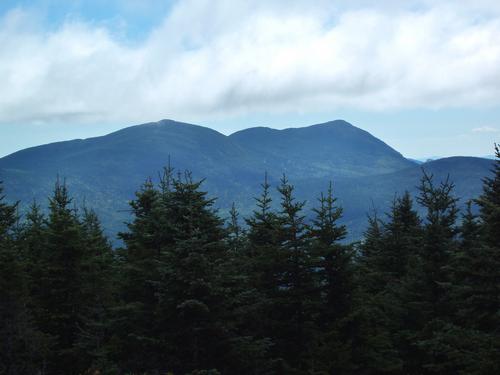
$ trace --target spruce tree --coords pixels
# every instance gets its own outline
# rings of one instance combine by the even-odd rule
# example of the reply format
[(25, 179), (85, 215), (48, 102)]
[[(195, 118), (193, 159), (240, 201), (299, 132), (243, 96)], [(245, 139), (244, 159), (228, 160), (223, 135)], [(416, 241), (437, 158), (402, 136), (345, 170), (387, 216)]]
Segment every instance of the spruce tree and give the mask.
[(29, 282), (30, 294), (35, 305), (35, 315), (38, 316), (37, 308), (36, 304), (43, 293), (39, 281), (43, 275), (45, 264), (45, 254), (47, 243), (47, 223), (46, 218), (42, 211), (41, 207), (34, 201), (30, 207), (27, 213), (21, 237), (21, 243), (23, 255), (27, 261)]
[(500, 247), (498, 240), (498, 212), (500, 212), (500, 155), (498, 146), (494, 145), (497, 157), (493, 170), (493, 177), (484, 178), (483, 193), (476, 201), (480, 208), (479, 220), (472, 213), (470, 202), (462, 222), (460, 247), (452, 259), (450, 270), (452, 277), (451, 282), (447, 285), (455, 313), (452, 320), (441, 335), (440, 345), (445, 347), (449, 361), (453, 363), (458, 372), (464, 374), (483, 374), (496, 373), (500, 371)]
[(421, 230), (420, 223), (420, 219), (413, 207), (413, 203), (409, 193), (405, 192), (402, 197), (396, 198), (392, 206), (388, 215), (388, 219), (384, 226), (384, 258), (383, 271), (385, 274), (386, 283), (396, 282), (397, 283), (406, 275), (409, 259), (417, 253), (420, 247)]
[(272, 209), (272, 201), (267, 173), (262, 184), (262, 191), (260, 196), (255, 198), (256, 208), (250, 217), (245, 220), (248, 227), (246, 254), (247, 252), (249, 281), (251, 288), (257, 296), (253, 309), (253, 319), (248, 320), (248, 329), (254, 332), (257, 337), (263, 340), (267, 340), (273, 349), (269, 354), (269, 362), (281, 361), (275, 357), (279, 355), (276, 349), (277, 326), (280, 318), (277, 316), (278, 296), (280, 292), (280, 277), (283, 267), (282, 259), (280, 255), (279, 236), (279, 217)]
[(81, 350), (81, 355), (85, 356), (90, 370), (104, 371), (109, 374), (116, 370), (109, 357), (110, 352), (111, 328), (111, 310), (116, 302), (114, 285), (115, 273), (114, 255), (110, 244), (104, 234), (99, 220), (94, 210), (83, 208), (82, 231), (83, 252), (81, 264), (81, 297), (84, 302), (80, 316), (82, 323), (76, 345)]
[(380, 270), (383, 266), (383, 259), (382, 255), (384, 243), (383, 230), (383, 223), (376, 212), (374, 212), (368, 216), (368, 226), (364, 233), (363, 239), (358, 246), (357, 257), (356, 261), (358, 266), (357, 284), (366, 292), (372, 294), (376, 294), (383, 290), (385, 284), (384, 277)]
[(351, 306), (350, 295), (353, 274), (352, 263), (352, 249), (340, 243), (345, 237), (347, 233), (345, 225), (341, 225), (337, 222), (342, 216), (342, 208), (336, 206), (336, 200), (334, 196), (331, 182), (326, 194), (321, 193), (318, 199), (319, 207), (312, 209), (315, 214), (309, 230), (309, 236), (313, 241), (311, 250), (317, 262), (316, 267), (316, 275), (319, 279), (322, 301), (322, 307), (325, 311), (321, 319), (327, 322), (332, 322), (346, 315)]
[(81, 227), (75, 210), (70, 207), (72, 200), (69, 195), (66, 185), (57, 181), (53, 195), (49, 200), (49, 212), (46, 231), (46, 245), (42, 258), (43, 270), (39, 281), (41, 291), (38, 302), (42, 313), (40, 317), (40, 328), (55, 341), (48, 364), (48, 372), (55, 374), (76, 374), (86, 369), (87, 365), (75, 346), (81, 325), (81, 313), (84, 303), (81, 292), (81, 262), (84, 249), (82, 239)]
[(492, 171), (493, 176), (485, 178), (483, 181), (483, 191), (481, 196), (476, 201), (480, 209), (480, 218), (482, 222), (483, 238), (486, 244), (491, 246), (498, 247), (500, 243), (500, 215), (500, 146), (495, 143), (495, 151), (496, 159), (493, 166)]
[(225, 367), (241, 374), (268, 374), (271, 368), (271, 364), (269, 360), (269, 354), (272, 343), (269, 338), (260, 336), (260, 332), (254, 330), (255, 322), (258, 316), (261, 299), (261, 293), (253, 286), (252, 264), (248, 249), (248, 242), (245, 229), (241, 227), (238, 220), (239, 215), (233, 202), (230, 212), (230, 216), (226, 225), (227, 235), (226, 239), (228, 252), (223, 263), (224, 272), (222, 274), (221, 283), (227, 291), (229, 305), (225, 310), (224, 319), (227, 329), (231, 331), (231, 343), (227, 359), (232, 364)]
[(227, 255), (223, 222), (212, 208), (214, 200), (206, 197), (207, 193), (199, 189), (203, 181), (193, 181), (190, 172), (173, 180), (173, 188), (170, 194), (170, 215), (173, 244), (162, 248), (158, 269), (161, 277), (157, 287), (158, 311), (162, 318), (165, 340), (170, 341), (170, 345), (164, 349), (171, 354), (169, 366), (161, 371), (170, 370), (183, 373), (195, 370), (207, 370), (224, 366), (224, 359), (227, 348), (228, 339), (225, 324), (221, 319), (227, 306), (227, 294), (222, 282), (225, 272), (222, 266)]
[(318, 199), (319, 206), (312, 209), (315, 215), (308, 230), (308, 235), (311, 240), (311, 251), (315, 264), (315, 274), (319, 297), (318, 304), (314, 306), (316, 323), (317, 327), (320, 331), (316, 333), (314, 348), (316, 361), (311, 366), (324, 369), (329, 372), (341, 372), (350, 367), (349, 342), (350, 338), (346, 324), (352, 308), (352, 290), (354, 286), (354, 271), (352, 247), (341, 243), (347, 233), (346, 227), (338, 223), (342, 216), (342, 208), (337, 206), (337, 200), (333, 195), (332, 183), (331, 182), (325, 195), (323, 192)]
[(317, 257), (312, 253), (303, 211), (305, 202), (297, 201), (294, 195), (294, 187), (288, 181), (284, 175), (278, 188), (281, 198), (279, 217), (279, 233), (280, 244), (279, 253), (283, 267), (282, 273), (276, 275), (279, 287), (277, 297), (279, 304), (274, 307), (279, 315), (279, 333), (276, 344), (281, 356), (285, 359), (286, 365), (291, 367), (286, 371), (291, 373), (303, 371), (310, 365), (311, 357), (310, 347), (316, 333), (315, 318), (315, 311), (318, 307), (320, 297), (317, 279), (317, 270), (318, 262)]
[(500, 228), (500, 148), (495, 144), (496, 158), (493, 170), (493, 176), (485, 179), (483, 187), (483, 193), (476, 202), (480, 207), (480, 213), (479, 217), (481, 229), (479, 234), (482, 246), (477, 247), (475, 261), (479, 263), (475, 273), (476, 279), (474, 285), (476, 287), (477, 293), (474, 303), (475, 307), (471, 306), (470, 316), (475, 316), (475, 327), (480, 330), (494, 334), (498, 340), (500, 337)]
[(32, 304), (29, 295), (29, 281), (27, 273), (28, 264), (22, 253), (19, 241), (13, 234), (14, 225), (17, 219), (16, 214), (17, 204), (11, 205), (5, 202), (2, 185), (0, 181), (0, 325), (0, 373), (10, 375), (17, 375), (44, 372), (44, 358), (48, 350), (48, 342), (46, 336), (41, 333), (34, 324), (33, 315), (29, 308)]
[(114, 311), (113, 328), (115, 336), (112, 356), (122, 370), (134, 372), (141, 372), (154, 371), (160, 366), (162, 351), (158, 337), (156, 322), (157, 299), (155, 283), (159, 280), (158, 268), (157, 264), (160, 256), (164, 233), (162, 229), (161, 194), (149, 178), (136, 193), (136, 199), (130, 202), (133, 217), (133, 221), (127, 224), (128, 231), (119, 233), (119, 238), (123, 240), (125, 248), (118, 251), (119, 276), (118, 281), (119, 298), (121, 302)]
[[(387, 228), (392, 226), (392, 220), (388, 223), (381, 222), (376, 213), (368, 217), (369, 224), (365, 234), (363, 242), (359, 245), (359, 252), (357, 261), (356, 284), (353, 288), (353, 311), (348, 320), (349, 335), (351, 342), (351, 367), (346, 369), (348, 373), (357, 373), (362, 372), (367, 374), (390, 373), (399, 373), (403, 365), (394, 335), (394, 329), (396, 323), (394, 309), (398, 303), (393, 293), (395, 279), (390, 262), (386, 263), (386, 259), (390, 260), (393, 256), (394, 248), (389, 247)], [(399, 217), (395, 213), (398, 209), (396, 200), (391, 210), (392, 214), (388, 218)]]
[(456, 223), (458, 211), (457, 204), (458, 199), (453, 196), (454, 184), (447, 179), (438, 185), (434, 184), (433, 177), (424, 172), (421, 183), (418, 201), (426, 210), (426, 214), (422, 232), (422, 244), (417, 255), (412, 261), (412, 265), (407, 277), (402, 286), (401, 298), (403, 305), (407, 307), (407, 312), (403, 327), (404, 331), (401, 335), (406, 347), (405, 362), (405, 370), (411, 373), (433, 373), (444, 374), (455, 371), (455, 366), (448, 356), (442, 345), (442, 339), (443, 329), (449, 321), (454, 311), (447, 288), (452, 276), (448, 266), (459, 248), (456, 240), (457, 230)]

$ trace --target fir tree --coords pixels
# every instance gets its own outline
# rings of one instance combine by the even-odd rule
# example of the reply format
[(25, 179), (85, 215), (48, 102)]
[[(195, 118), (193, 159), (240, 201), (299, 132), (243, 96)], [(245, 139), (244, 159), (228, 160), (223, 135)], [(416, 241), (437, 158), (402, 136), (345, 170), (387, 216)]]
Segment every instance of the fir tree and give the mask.
[(261, 185), (262, 189), (261, 195), (255, 199), (256, 203), (256, 208), (250, 217), (245, 220), (248, 227), (246, 254), (247, 252), (249, 282), (252, 289), (257, 295), (253, 309), (253, 319), (248, 319), (248, 329), (261, 339), (266, 340), (273, 346), (273, 350), (269, 355), (269, 362), (274, 362), (277, 355), (275, 343), (279, 318), (276, 313), (278, 305), (278, 296), (280, 292), (280, 276), (283, 271), (283, 263), (280, 255), (279, 238), (279, 219), (276, 213), (271, 208), (272, 201), (270, 193), (270, 186), (266, 172), (264, 181)]
[(454, 363), (448, 357), (441, 344), (442, 329), (450, 319), (453, 311), (446, 285), (451, 279), (451, 274), (448, 267), (458, 247), (456, 239), (457, 231), (456, 223), (458, 210), (456, 204), (458, 199), (453, 196), (454, 185), (448, 179), (438, 185), (434, 184), (432, 176), (424, 172), (421, 183), (418, 201), (426, 210), (426, 215), (422, 235), (422, 244), (418, 252), (418, 256), (412, 261), (412, 267), (402, 287), (402, 293), (401, 300), (408, 310), (406, 319), (403, 326), (402, 339), (406, 344), (405, 370), (412, 373), (447, 373), (455, 371)]
[(314, 367), (323, 368), (329, 372), (340, 372), (349, 367), (349, 339), (346, 324), (346, 318), (351, 314), (353, 279), (354, 273), (352, 247), (341, 244), (347, 233), (346, 227), (338, 223), (342, 216), (342, 208), (337, 206), (337, 200), (333, 195), (332, 183), (331, 182), (326, 194), (322, 193), (318, 199), (319, 207), (312, 208), (315, 215), (309, 228), (308, 235), (312, 241), (311, 246), (311, 252), (316, 263), (315, 268), (315, 275), (320, 299), (315, 307), (316, 325), (321, 331), (315, 335), (315, 345), (310, 349), (315, 351), (316, 363)]
[(279, 335), (277, 339), (277, 348), (281, 351), (280, 355), (286, 360), (287, 365), (292, 367), (287, 371), (303, 371), (309, 364), (311, 355), (310, 351), (310, 345), (316, 332), (314, 311), (317, 309), (320, 298), (317, 277), (318, 259), (312, 253), (303, 211), (305, 203), (296, 200), (294, 196), (294, 188), (284, 175), (278, 188), (281, 198), (281, 209), (278, 217), (280, 226), (279, 231), (280, 244), (279, 253), (282, 259), (283, 271), (277, 275), (279, 288), (277, 296), (279, 303), (275, 308), (280, 315)]
[(198, 189), (203, 181), (193, 181), (190, 172), (173, 180), (173, 188), (170, 194), (170, 218), (172, 225), (173, 244), (162, 249), (159, 265), (160, 280), (157, 293), (159, 301), (158, 308), (164, 323), (165, 340), (171, 341), (171, 347), (164, 348), (171, 353), (170, 367), (161, 370), (171, 369), (177, 372), (184, 372), (221, 367), (227, 347), (227, 337), (224, 322), (220, 319), (227, 304), (226, 290), (221, 282), (221, 277), (225, 271), (222, 266), (227, 255), (223, 223), (212, 207), (215, 200), (206, 198), (206, 193)]
[(500, 246), (497, 240), (498, 228), (498, 212), (500, 212), (500, 156), (498, 146), (495, 146), (497, 158), (493, 173), (493, 177), (484, 179), (483, 194), (476, 201), (480, 207), (480, 216), (479, 221), (472, 213), (470, 202), (463, 218), (461, 229), (461, 242), (459, 250), (453, 257), (450, 268), (453, 277), (451, 282), (447, 285), (451, 299), (450, 304), (454, 307), (455, 311), (453, 318), (442, 334), (440, 344), (446, 348), (449, 361), (453, 363), (458, 372), (465, 374), (483, 374), (496, 373), (500, 371), (500, 265)]
[(111, 333), (110, 328), (111, 310), (115, 302), (114, 277), (115, 268), (114, 263), (114, 255), (110, 244), (104, 235), (97, 214), (92, 210), (84, 208), (82, 222), (82, 231), (83, 253), (81, 264), (81, 297), (84, 302), (80, 316), (82, 323), (76, 345), (81, 349), (82, 356), (85, 356), (90, 370), (106, 371), (106, 373), (112, 373), (115, 369), (109, 358)]
[(483, 181), (483, 193), (476, 201), (480, 209), (480, 216), (482, 223), (484, 241), (491, 246), (498, 247), (500, 243), (500, 216), (500, 146), (495, 143), (495, 151), (496, 159), (492, 170), (493, 176), (485, 178)]
[(122, 369), (134, 372), (145, 372), (157, 369), (161, 361), (162, 352), (157, 334), (157, 328), (154, 323), (156, 321), (157, 297), (154, 283), (159, 281), (157, 265), (160, 256), (164, 233), (161, 229), (162, 222), (160, 205), (161, 195), (149, 178), (136, 193), (136, 199), (130, 202), (133, 217), (133, 221), (127, 224), (128, 231), (119, 234), (125, 245), (125, 249), (120, 249), (118, 253), (119, 275), (118, 282), (119, 298), (121, 302), (114, 311), (113, 326), (115, 337), (114, 342), (113, 357)]
[[(385, 262), (386, 256), (390, 259), (391, 250), (386, 247), (387, 230), (388, 224), (381, 221), (375, 213), (368, 217), (368, 227), (365, 232), (364, 241), (360, 244), (357, 262), (356, 285), (353, 286), (353, 310), (347, 320), (348, 336), (351, 343), (349, 356), (351, 360), (344, 365), (344, 372), (373, 374), (384, 373), (400, 373), (403, 364), (395, 341), (394, 332), (395, 323), (394, 306), (397, 302), (392, 291), (394, 279), (392, 273), (388, 273), (388, 266)], [(395, 204), (391, 210), (393, 214), (397, 209)]]
[(28, 278), (26, 271), (27, 264), (18, 245), (18, 239), (13, 236), (13, 227), (17, 219), (16, 214), (17, 204), (11, 205), (5, 202), (2, 186), (0, 182), (0, 322), (0, 373), (10, 375), (18, 375), (30, 373), (45, 372), (43, 359), (48, 349), (48, 340), (34, 325), (32, 313), (27, 307), (31, 305), (30, 300)]
[(413, 208), (413, 203), (409, 193), (405, 192), (402, 197), (396, 199), (392, 206), (388, 215), (388, 219), (384, 226), (384, 258), (383, 271), (385, 274), (386, 283), (398, 282), (406, 275), (409, 259), (417, 253), (420, 247), (421, 229), (420, 224), (420, 220), (417, 213)]
[(57, 181), (53, 195), (49, 200), (49, 212), (46, 231), (46, 244), (43, 255), (43, 273), (39, 281), (41, 292), (39, 303), (43, 314), (40, 319), (41, 329), (55, 341), (48, 367), (49, 372), (55, 374), (63, 374), (78, 373), (86, 369), (86, 364), (75, 346), (81, 324), (81, 314), (83, 303), (81, 292), (81, 261), (83, 253), (83, 248), (81, 228), (75, 210), (70, 207), (72, 200), (69, 195), (66, 185)]

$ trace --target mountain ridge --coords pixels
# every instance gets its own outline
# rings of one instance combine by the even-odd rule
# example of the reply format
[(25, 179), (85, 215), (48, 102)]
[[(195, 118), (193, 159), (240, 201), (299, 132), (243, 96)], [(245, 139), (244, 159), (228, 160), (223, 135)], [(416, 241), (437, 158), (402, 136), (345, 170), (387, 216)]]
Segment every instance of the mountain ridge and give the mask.
[(277, 184), (281, 175), (286, 173), (291, 182), (297, 186), (298, 198), (314, 202), (317, 194), (326, 188), (328, 181), (333, 180), (338, 189), (339, 199), (345, 209), (345, 221), (352, 224), (352, 229), (358, 237), (362, 231), (371, 199), (382, 208), (387, 207), (395, 193), (404, 190), (415, 190), (422, 167), (436, 170), (438, 179), (450, 173), (465, 180), (458, 183), (458, 190), (470, 198), (479, 192), (481, 180), (488, 172), (492, 160), (481, 159), (472, 162), (470, 158), (445, 160), (436, 164), (417, 164), (403, 157), (400, 153), (369, 133), (343, 120), (337, 120), (300, 128), (275, 129), (263, 127), (250, 128), (227, 135), (206, 127), (166, 119), (125, 128), (103, 136), (59, 142), (28, 148), (0, 158), (0, 180), (5, 180), (7, 196), (27, 204), (45, 199), (50, 194), (57, 175), (65, 178), (75, 198), (96, 209), (111, 234), (122, 228), (120, 224), (128, 219), (123, 213), (134, 192), (147, 177), (156, 175), (169, 161), (179, 170), (190, 169), (196, 178), (207, 178), (204, 187), (211, 195), (219, 198), (218, 205), (225, 212), (232, 202), (236, 202), (243, 214), (248, 214), (254, 206), (253, 197), (259, 194), (264, 173), (268, 172), (270, 183)]

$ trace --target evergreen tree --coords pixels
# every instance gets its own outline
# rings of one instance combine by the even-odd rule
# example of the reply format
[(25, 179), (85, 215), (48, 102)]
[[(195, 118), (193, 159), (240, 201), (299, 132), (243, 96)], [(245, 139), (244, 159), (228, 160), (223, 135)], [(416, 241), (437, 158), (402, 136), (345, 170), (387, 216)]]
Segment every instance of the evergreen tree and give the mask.
[(224, 272), (221, 281), (227, 292), (229, 305), (225, 312), (224, 320), (232, 335), (229, 355), (226, 357), (232, 362), (229, 368), (240, 374), (268, 374), (271, 368), (271, 363), (269, 359), (269, 354), (272, 343), (268, 337), (259, 337), (259, 332), (254, 331), (255, 322), (258, 317), (261, 295), (254, 287), (252, 281), (252, 262), (249, 256), (246, 232), (240, 225), (238, 219), (239, 215), (233, 202), (227, 227), (227, 239), (228, 253), (223, 263)]
[(384, 226), (384, 264), (382, 265), (386, 283), (399, 282), (407, 273), (409, 259), (419, 251), (421, 234), (420, 220), (417, 213), (413, 208), (413, 203), (409, 193), (405, 192), (402, 197), (396, 199), (391, 208), (387, 221)]
[(368, 217), (368, 226), (364, 233), (363, 239), (358, 248), (358, 255), (357, 259), (358, 269), (358, 277), (357, 284), (366, 292), (370, 294), (376, 294), (383, 290), (385, 284), (384, 275), (379, 271), (383, 266), (383, 255), (382, 255), (384, 243), (383, 230), (383, 223), (375, 212)]
[(500, 243), (500, 230), (498, 229), (500, 226), (500, 146), (495, 143), (495, 151), (496, 159), (492, 170), (493, 176), (485, 178), (483, 181), (483, 193), (476, 201), (480, 208), (480, 216), (482, 223), (484, 241), (491, 246), (498, 247)]
[[(489, 332), (495, 336), (499, 343), (500, 335), (500, 234), (500, 148), (495, 144), (496, 158), (493, 170), (493, 177), (484, 179), (483, 194), (478, 198), (477, 202), (480, 207), (480, 223), (481, 229), (480, 234), (481, 246), (476, 249), (475, 260), (476, 268), (472, 268), (476, 279), (473, 284), (476, 290), (475, 298), (470, 307), (469, 315), (474, 317), (474, 327), (485, 332)], [(497, 345), (496, 350), (500, 350)], [(499, 362), (496, 363), (500, 366)]]
[(46, 245), (42, 257), (43, 270), (39, 281), (41, 293), (37, 302), (42, 313), (39, 320), (40, 328), (55, 341), (47, 367), (48, 372), (52, 374), (76, 374), (85, 370), (87, 365), (75, 346), (82, 323), (80, 315), (85, 301), (82, 300), (81, 287), (81, 263), (83, 252), (83, 246), (81, 228), (75, 210), (70, 207), (71, 202), (66, 185), (57, 181), (53, 195), (49, 200), (49, 212), (46, 230)]
[(158, 185), (147, 179), (130, 204), (134, 217), (120, 237), (124, 248), (113, 251), (93, 210), (75, 211), (65, 183), (56, 182), (47, 215), (33, 202), (22, 223), (17, 213), (18, 205), (6, 203), (0, 183), (0, 374), (163, 374), (231, 374), (254, 375), (287, 374), (474, 374), (500, 374), (500, 149), (495, 145), (497, 159), (490, 177), (484, 179), (483, 193), (475, 202), (480, 209), (477, 217), (472, 202), (468, 202), (460, 227), (456, 223), (459, 213), (450, 180), (437, 185), (424, 171), (417, 201), (427, 213), (421, 221), (407, 192), (394, 200), (385, 220), (372, 216), (362, 242), (345, 245), (346, 227), (338, 222), (343, 214), (334, 197), (331, 184), (326, 194), (321, 194), (309, 223), (304, 212), (304, 202), (297, 201), (293, 188), (284, 175), (278, 188), (280, 208), (273, 212), (267, 174), (256, 207), (242, 229), (234, 203), (227, 222), (221, 219), (211, 199), (189, 172), (174, 176), (172, 167), (166, 167)]
[(82, 228), (83, 254), (81, 264), (81, 285), (80, 290), (82, 300), (86, 302), (82, 307), (80, 318), (82, 323), (76, 345), (81, 351), (81, 355), (86, 357), (89, 369), (104, 371), (111, 373), (116, 370), (109, 359), (111, 333), (110, 329), (111, 309), (115, 303), (114, 276), (115, 271), (114, 264), (114, 257), (111, 246), (104, 235), (98, 218), (93, 210), (85, 208), (83, 211)]
[(443, 329), (453, 313), (453, 308), (446, 286), (451, 279), (449, 265), (458, 248), (456, 239), (457, 231), (456, 223), (458, 210), (456, 203), (458, 199), (453, 196), (454, 185), (448, 179), (436, 186), (431, 175), (424, 172), (421, 183), (418, 201), (426, 210), (426, 215), (422, 235), (422, 242), (416, 258), (412, 260), (412, 266), (402, 288), (401, 298), (403, 305), (407, 307), (407, 315), (403, 325), (404, 331), (401, 335), (406, 347), (405, 370), (410, 373), (430, 373), (447, 374), (456, 370), (454, 365), (441, 345)]
[(495, 344), (494, 331), (489, 327), (481, 327), (482, 317), (488, 316), (492, 311), (488, 301), (497, 286), (488, 271), (494, 258), (481, 241), (480, 235), (481, 229), (476, 217), (472, 214), (471, 202), (468, 202), (467, 210), (463, 217), (460, 229), (461, 239), (459, 250), (453, 255), (448, 268), (452, 279), (445, 286), (449, 295), (449, 304), (454, 308), (454, 313), (442, 328), (437, 336), (438, 342), (446, 356), (449, 367), (453, 367), (456, 373), (465, 374), (481, 374), (497, 372), (499, 363), (494, 359), (498, 357), (499, 346)]
[(282, 260), (283, 270), (278, 276), (277, 280), (279, 287), (277, 296), (279, 304), (274, 307), (279, 315), (279, 334), (276, 338), (276, 344), (281, 356), (285, 359), (289, 373), (304, 371), (310, 365), (311, 357), (310, 346), (316, 333), (315, 320), (315, 311), (318, 307), (320, 299), (317, 277), (318, 260), (312, 253), (303, 211), (305, 202), (297, 202), (293, 194), (294, 188), (283, 175), (278, 190), (281, 196), (281, 209), (279, 215), (279, 235), (280, 243), (279, 254)]
[(229, 213), (230, 215), (229, 219), (226, 225), (227, 235), (227, 243), (230, 250), (234, 253), (240, 253), (239, 255), (243, 257), (245, 255), (243, 251), (246, 247), (245, 238), (246, 233), (242, 228), (239, 223), (239, 214), (237, 210), (234, 202), (233, 202)]
[[(392, 374), (401, 372), (402, 363), (394, 335), (394, 330), (397, 325), (394, 309), (397, 301), (393, 293), (395, 279), (390, 267), (385, 261), (391, 258), (393, 249), (386, 247), (388, 235), (387, 228), (394, 225), (382, 222), (375, 213), (367, 219), (369, 224), (364, 237), (364, 241), (360, 244), (357, 265), (356, 284), (353, 288), (353, 311), (348, 320), (348, 336), (351, 341), (350, 366), (345, 369), (345, 373), (382, 374)], [(397, 209), (397, 199), (392, 208), (393, 217), (399, 217), (395, 213)]]
[(279, 227), (279, 217), (272, 209), (272, 200), (270, 192), (271, 186), (268, 181), (268, 177), (266, 172), (264, 181), (261, 185), (262, 189), (261, 195), (255, 199), (256, 203), (256, 208), (250, 217), (245, 220), (248, 227), (246, 252), (248, 261), (248, 272), (251, 289), (257, 296), (252, 310), (253, 318), (247, 320), (248, 328), (257, 337), (270, 345), (272, 349), (267, 360), (274, 372), (274, 366), (281, 366), (282, 359), (279, 355), (276, 344), (276, 338), (278, 334), (278, 326), (280, 318), (277, 313), (279, 306), (278, 298), (281, 286), (281, 276), (284, 266), (280, 250)]
[(16, 214), (17, 204), (11, 205), (5, 202), (5, 197), (2, 193), (3, 188), (0, 182), (0, 324), (0, 373), (10, 375), (18, 375), (31, 373), (44, 372), (43, 358), (47, 351), (48, 343), (45, 336), (34, 326), (32, 314), (28, 307), (30, 303), (28, 278), (26, 271), (26, 263), (22, 256), (18, 243), (18, 239), (13, 236), (13, 227), (17, 219)]
[(159, 301), (158, 309), (163, 321), (165, 336), (172, 344), (165, 350), (171, 354), (169, 367), (161, 370), (173, 370), (180, 373), (213, 368), (224, 369), (229, 337), (222, 317), (228, 305), (228, 292), (224, 287), (226, 272), (223, 266), (228, 254), (225, 239), (225, 232), (223, 222), (212, 208), (214, 200), (206, 197), (207, 193), (200, 190), (201, 181), (193, 181), (190, 172), (173, 180), (173, 188), (170, 194), (170, 214), (173, 244), (162, 249), (159, 265), (160, 279), (157, 293)]
[(454, 307), (455, 311), (453, 318), (440, 337), (440, 345), (446, 349), (449, 360), (461, 374), (487, 374), (500, 372), (500, 246), (497, 240), (500, 206), (500, 157), (498, 146), (495, 146), (497, 157), (493, 171), (493, 177), (484, 179), (483, 194), (476, 201), (480, 207), (480, 221), (473, 215), (470, 202), (463, 218), (461, 229), (461, 242), (459, 250), (454, 256), (451, 263), (450, 271), (453, 277), (451, 282), (447, 285), (451, 299), (450, 304)]
[[(233, 224), (230, 237), (213, 207), (214, 200), (206, 197), (207, 193), (199, 190), (203, 181), (193, 181), (190, 173), (173, 177), (171, 168), (167, 168), (158, 189), (149, 181), (137, 195), (137, 200), (131, 203), (136, 217), (129, 225), (129, 232), (122, 234), (126, 247), (122, 252), (121, 266), (123, 273), (122, 297), (125, 303), (119, 308), (117, 327), (129, 335), (118, 339), (118, 354), (121, 368), (128, 371), (140, 371), (150, 373), (163, 373), (169, 371), (184, 373), (216, 369), (224, 373), (255, 373), (249, 370), (261, 354), (249, 351), (262, 351), (265, 343), (255, 342), (251, 335), (241, 336), (241, 324), (235, 315), (237, 310), (241, 312), (248, 299), (243, 288), (247, 280), (246, 276), (237, 273), (242, 270), (237, 255), (241, 254), (239, 229), (233, 212)], [(135, 353), (126, 357), (127, 351), (133, 348)]]
[(337, 200), (333, 195), (333, 190), (331, 182), (326, 194), (322, 193), (318, 199), (319, 207), (312, 208), (315, 215), (308, 231), (312, 247), (311, 251), (317, 264), (315, 266), (315, 275), (320, 298), (319, 303), (315, 306), (316, 324), (321, 331), (316, 334), (315, 343), (310, 350), (314, 350), (316, 360), (310, 366), (324, 369), (330, 373), (335, 373), (344, 371), (350, 367), (349, 339), (347, 324), (347, 317), (351, 314), (352, 304), (352, 293), (354, 273), (352, 247), (341, 244), (347, 233), (346, 226), (338, 224), (338, 220), (342, 217), (342, 209), (335, 204)]
[(121, 302), (114, 311), (113, 330), (115, 335), (112, 356), (122, 370), (140, 373), (155, 370), (160, 366), (162, 351), (158, 337), (156, 322), (157, 298), (155, 284), (160, 278), (157, 268), (164, 236), (169, 234), (162, 230), (161, 194), (155, 187), (152, 181), (148, 179), (136, 194), (136, 199), (130, 202), (133, 217), (133, 221), (127, 224), (128, 231), (118, 234), (125, 244), (125, 248), (118, 251), (119, 276), (118, 281), (119, 298)]
[(456, 250), (454, 240), (457, 233), (457, 229), (455, 225), (457, 219), (458, 209), (455, 203), (459, 200), (451, 194), (454, 186), (448, 179), (440, 184), (440, 186), (435, 186), (432, 180), (432, 176), (428, 175), (424, 172), (420, 189), (419, 203), (426, 209), (426, 222), (424, 228), (424, 242), (420, 254), (424, 260), (425, 273), (428, 279), (431, 300), (433, 307), (437, 310), (441, 295), (440, 281), (445, 281), (444, 273), (442, 268), (447, 264), (451, 254)]
[(326, 195), (322, 193), (318, 199), (319, 207), (313, 209), (315, 217), (309, 230), (309, 236), (313, 241), (313, 249), (312, 251), (318, 262), (316, 270), (320, 281), (321, 293), (323, 301), (322, 305), (325, 310), (325, 314), (320, 318), (326, 322), (334, 321), (343, 316), (350, 310), (350, 292), (352, 280), (352, 253), (351, 248), (340, 243), (345, 237), (347, 233), (346, 226), (338, 224), (338, 220), (342, 217), (342, 208), (336, 206), (336, 200), (333, 196), (332, 184), (330, 184)]
[(20, 237), (23, 254), (27, 264), (30, 294), (34, 304), (34, 315), (38, 318), (41, 312), (37, 310), (37, 303), (40, 299), (43, 293), (39, 280), (43, 277), (43, 274), (46, 264), (44, 263), (47, 237), (47, 221), (39, 205), (34, 201), (26, 215), (26, 219), (23, 228), (22, 234)]

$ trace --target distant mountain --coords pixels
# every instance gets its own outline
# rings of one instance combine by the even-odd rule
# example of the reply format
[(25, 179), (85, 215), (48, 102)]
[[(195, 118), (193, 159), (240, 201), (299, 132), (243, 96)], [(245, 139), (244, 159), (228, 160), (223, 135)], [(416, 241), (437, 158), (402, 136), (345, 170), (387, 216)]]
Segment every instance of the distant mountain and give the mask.
[(409, 160), (413, 160), (417, 162), (424, 163), (436, 160), (442, 159), (444, 157), (442, 156), (429, 156), (425, 157), (420, 157), (412, 159)]
[(159, 171), (170, 161), (177, 170), (191, 169), (195, 178), (206, 178), (205, 189), (218, 198), (218, 204), (223, 213), (234, 200), (244, 216), (253, 210), (253, 197), (258, 195), (265, 171), (269, 174), (271, 183), (276, 184), (284, 172), (296, 186), (298, 197), (309, 201), (309, 208), (321, 190), (325, 190), (330, 180), (334, 180), (335, 190), (345, 210), (345, 220), (350, 226), (353, 238), (359, 237), (366, 221), (366, 213), (373, 204), (384, 211), (397, 192), (407, 190), (414, 192), (423, 168), (436, 175), (437, 180), (445, 178), (448, 173), (457, 184), (457, 193), (467, 199), (480, 194), (481, 178), (488, 174), (492, 161), (478, 158), (447, 158), (420, 165), (407, 159), (383, 142), (370, 134), (342, 120), (301, 128), (278, 130), (266, 128), (251, 128), (226, 136), (209, 128), (167, 120), (130, 127), (101, 137), (55, 143), (26, 149), (0, 159), (0, 180), (4, 181), (9, 198), (28, 204), (34, 199), (43, 203), (50, 194), (57, 176), (64, 178), (76, 200), (96, 209), (111, 234), (123, 228), (123, 222), (129, 219), (128, 200), (133, 199), (133, 193), (148, 176), (156, 177)]
[(292, 128), (281, 130), (266, 128), (251, 128), (234, 133), (228, 137), (243, 148), (255, 153), (264, 164), (269, 167), (269, 172), (286, 173), (292, 177), (333, 177), (341, 177), (364, 176), (391, 172), (415, 165), (406, 159), (399, 153), (380, 140), (368, 133), (342, 120), (339, 120), (302, 128)]

